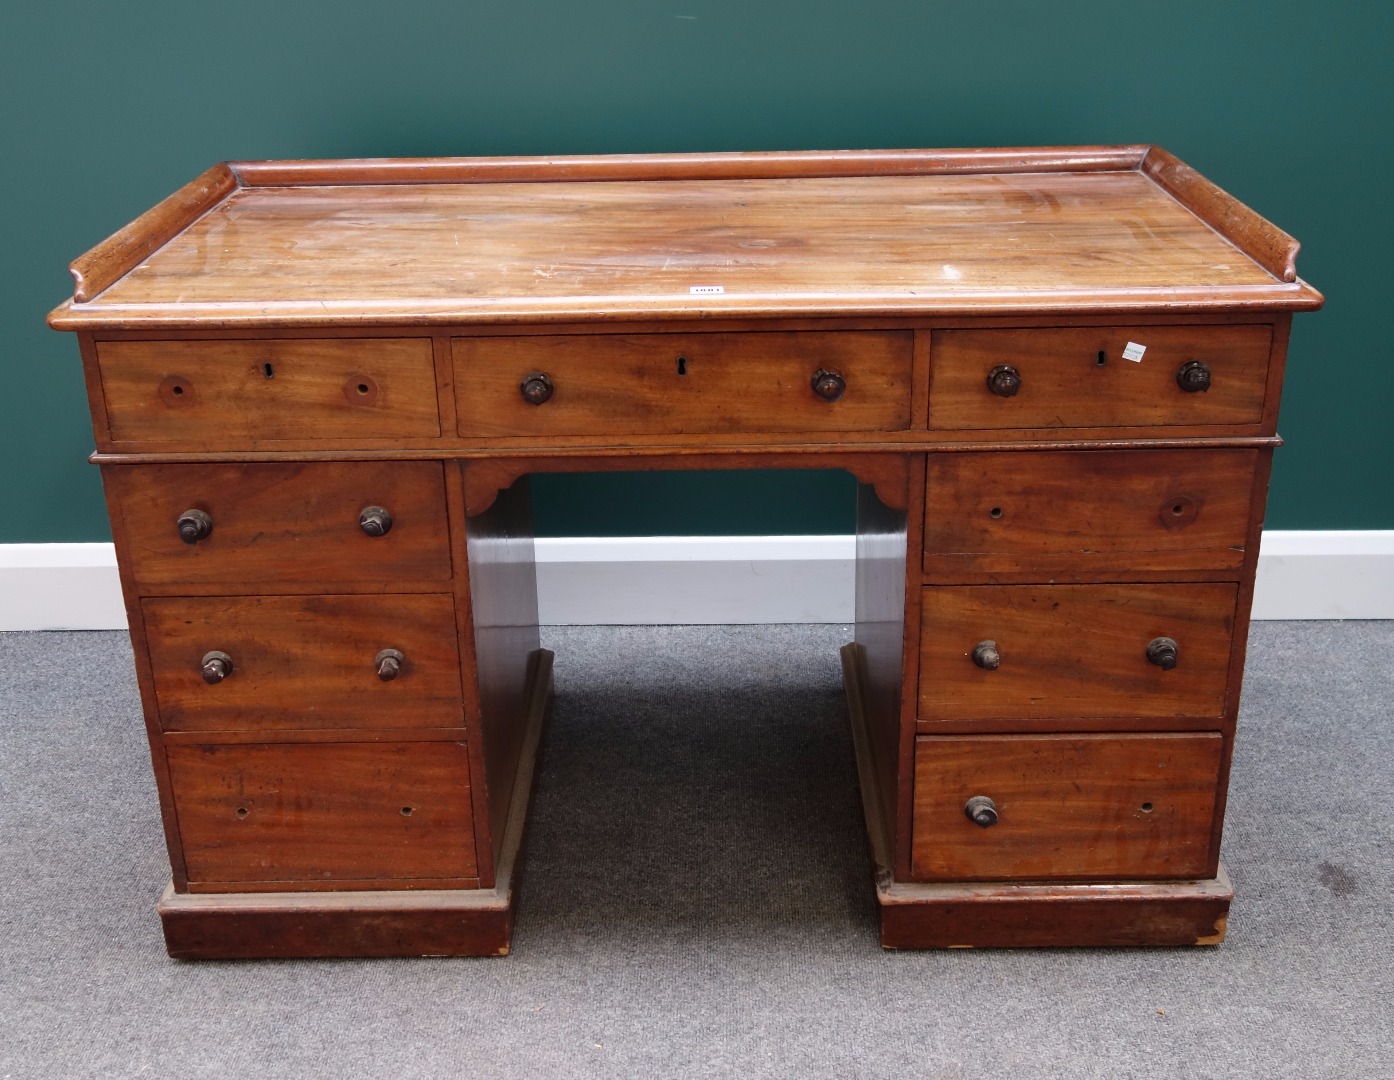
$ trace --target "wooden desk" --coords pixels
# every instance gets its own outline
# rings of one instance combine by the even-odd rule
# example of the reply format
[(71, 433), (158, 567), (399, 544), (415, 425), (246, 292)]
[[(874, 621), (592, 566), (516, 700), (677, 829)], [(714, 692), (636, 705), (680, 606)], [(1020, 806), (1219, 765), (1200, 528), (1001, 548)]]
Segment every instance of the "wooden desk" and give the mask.
[(174, 877), (159, 906), (172, 956), (497, 954), (508, 951), (519, 849), (550, 682), (550, 655), (539, 649), (527, 475), (541, 471), (775, 467), (844, 468), (860, 480), (855, 640), (842, 657), (886, 946), (1217, 943), (1231, 899), (1218, 854), (1253, 582), (1291, 313), (1323, 302), (1295, 273), (1296, 242), (1157, 147), (755, 154), (537, 160), (418, 160), (220, 164), (74, 263), (75, 293), (49, 320), (79, 337)]

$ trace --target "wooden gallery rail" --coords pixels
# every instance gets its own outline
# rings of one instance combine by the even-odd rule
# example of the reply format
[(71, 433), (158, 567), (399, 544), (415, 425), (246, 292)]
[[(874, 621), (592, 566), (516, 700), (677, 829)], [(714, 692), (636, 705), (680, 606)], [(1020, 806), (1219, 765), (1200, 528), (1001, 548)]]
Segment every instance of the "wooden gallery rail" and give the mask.
[(74, 263), (75, 293), (49, 320), (79, 337), (173, 875), (159, 906), (169, 952), (180, 957), (491, 954), (509, 949), (516, 864), (550, 683), (550, 655), (539, 648), (527, 475), (544, 470), (839, 467), (859, 478), (856, 638), (842, 658), (887, 947), (1218, 943), (1232, 896), (1218, 854), (1257, 554), (1291, 314), (1323, 302), (1295, 273), (1296, 242), (1162, 150), (1127, 147), (513, 159), (236, 163), (216, 166)]

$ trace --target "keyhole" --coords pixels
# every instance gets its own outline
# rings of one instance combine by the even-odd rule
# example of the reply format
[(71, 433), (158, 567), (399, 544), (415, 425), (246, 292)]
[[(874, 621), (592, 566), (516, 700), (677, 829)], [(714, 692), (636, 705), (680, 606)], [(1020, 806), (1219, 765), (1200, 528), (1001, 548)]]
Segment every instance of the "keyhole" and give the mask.
[(990, 516), (994, 519), (1000, 519), (1003, 515), (1003, 511), (1001, 507), (993, 507), (990, 511)]
[(235, 812), (238, 819), (243, 819), (247, 817), (249, 812), (246, 807), (238, 807)]
[(367, 395), (369, 392), (369, 387), (363, 383), (359, 383), (356, 388), (359, 395)]
[(1096, 359), (1096, 366), (1102, 367), (1106, 365), (1107, 360), (1105, 351), (1101, 350), (1097, 352)]
[(1181, 504), (1175, 504), (1172, 508), (1172, 513), (1179, 516), (1184, 513), (1184, 506)]
[(274, 369), (272, 363), (266, 362), (263, 366), (263, 370), (265, 378), (270, 379), (274, 378)]
[(679, 356), (676, 361), (677, 365), (677, 374), (684, 377), (687, 373), (687, 360), (685, 356)]
[(184, 392), (183, 387), (178, 385), (171, 386), (171, 392), (176, 396), (182, 396)]

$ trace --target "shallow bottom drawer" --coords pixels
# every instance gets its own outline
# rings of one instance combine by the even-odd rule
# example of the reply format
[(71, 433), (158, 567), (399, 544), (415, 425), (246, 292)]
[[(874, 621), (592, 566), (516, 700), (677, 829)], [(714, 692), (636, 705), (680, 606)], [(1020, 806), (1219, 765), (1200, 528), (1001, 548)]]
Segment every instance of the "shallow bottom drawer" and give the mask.
[(466, 746), (457, 742), (414, 742), (408, 743), (192, 744), (167, 747), (168, 762), (191, 891), (214, 885), (220, 891), (325, 887), (406, 888), (419, 882), (468, 888), (477, 874)]
[[(919, 880), (1060, 880), (1190, 878), (1211, 876), (1210, 843), (1224, 739), (1217, 733), (1178, 734), (920, 737), (916, 747), (912, 860), (912, 875)], [(969, 818), (970, 801), (978, 819)]]

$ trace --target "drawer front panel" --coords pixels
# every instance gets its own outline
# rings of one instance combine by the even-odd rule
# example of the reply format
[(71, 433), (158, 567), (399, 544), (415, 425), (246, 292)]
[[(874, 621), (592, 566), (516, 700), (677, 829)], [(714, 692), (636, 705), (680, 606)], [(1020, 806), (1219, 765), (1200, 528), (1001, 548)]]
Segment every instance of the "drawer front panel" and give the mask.
[[(1233, 583), (1122, 585), (941, 586), (923, 590), (919, 710), (921, 720), (1121, 718), (1222, 717), (1224, 709), (1237, 588)], [(1177, 643), (1176, 665), (1169, 670), (1147, 659), (1148, 645), (1163, 637)], [(978, 644), (992, 641), (1001, 663), (995, 668), (980, 666), (973, 658)]]
[[(454, 339), (453, 344), (460, 434), (465, 437), (860, 431), (904, 430), (909, 425), (912, 336), (909, 332), (770, 332)], [(530, 404), (519, 391), (524, 380), (535, 373), (548, 377), (552, 395), (543, 404)], [(815, 393), (812, 381), (819, 370), (837, 373), (845, 382), (845, 391), (834, 401)]]
[[(1267, 325), (1230, 326), (1154, 326), (935, 331), (931, 340), (930, 428), (935, 429), (1047, 429), (1052, 432), (1068, 428), (1258, 425), (1263, 417), (1271, 336)], [(1208, 390), (1188, 392), (1177, 383), (1180, 368), (1193, 360), (1205, 364), (1211, 380)], [(1003, 366), (1014, 369), (1021, 383), (1013, 396), (1000, 396), (988, 388), (988, 374)], [(1130, 342), (1146, 348), (1138, 363), (1122, 356)]]
[(105, 341), (96, 345), (111, 440), (155, 446), (176, 445), (182, 449), (237, 449), (273, 441), (305, 442), (326, 439), (434, 438), (441, 434), (430, 339), (341, 339), (337, 338), (210, 341)]
[[(1193, 878), (1211, 876), (1210, 845), (1223, 742), (1218, 732), (1192, 734), (920, 737), (916, 746), (912, 873), (918, 880), (1048, 880)], [(964, 809), (975, 796), (991, 799), (998, 820), (986, 828), (970, 819)]]
[(1164, 451), (941, 453), (928, 456), (924, 569), (935, 580), (952, 580), (955, 576), (1038, 573), (1044, 578), (1149, 571), (1238, 570), (1242, 567), (1258, 453), (1251, 450), (1172, 450)]
[(292, 887), (297, 883), (370, 883), (364, 887), (393, 888), (393, 882), (477, 877), (466, 746), (455, 742), (401, 743), (239, 744), (233, 745), (194, 744), (170, 746), (166, 751), (190, 885), (215, 885), (235, 892), (237, 884)]
[[(241, 730), (263, 728), (456, 727), (462, 724), (460, 668), (452, 596), (436, 594), (399, 595), (151, 598), (141, 603), (161, 720), (165, 730)], [(226, 654), (232, 672), (213, 684), (204, 680), (204, 658), (211, 652)], [(379, 654), (391, 648), (402, 654), (395, 676), (385, 681), (379, 674)]]
[[(386, 582), (448, 582), (451, 572), (443, 466), (438, 461), (280, 464), (173, 464), (102, 467), (109, 503), (122, 516), (128, 550), (122, 553), (134, 581), (141, 585), (218, 584), (259, 587), (303, 583), (316, 589), (353, 584), (380, 586)], [(206, 537), (188, 543), (179, 535), (179, 518), (192, 509), (208, 515), (211, 526)], [(370, 536), (360, 524), (363, 511), (375, 505), (388, 510), (393, 520), (386, 534)]]

